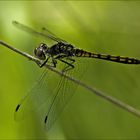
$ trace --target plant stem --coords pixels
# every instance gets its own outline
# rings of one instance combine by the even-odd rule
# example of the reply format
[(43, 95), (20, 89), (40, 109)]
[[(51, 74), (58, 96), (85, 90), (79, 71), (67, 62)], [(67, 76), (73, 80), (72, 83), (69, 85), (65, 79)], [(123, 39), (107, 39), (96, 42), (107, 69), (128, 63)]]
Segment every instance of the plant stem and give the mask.
[[(51, 67), (46, 64), (45, 63), (45, 67), (54, 72), (62, 76), (63, 76), (69, 80), (70, 80), (76, 84), (80, 85), (81, 86), (91, 92), (107, 101), (112, 103), (121, 108), (138, 117), (140, 117), (140, 111), (129, 105), (115, 98), (104, 93), (100, 91), (95, 88), (89, 86), (74, 78), (60, 71), (55, 68)], [(39, 64), (41, 63), (39, 59), (36, 58), (31, 55), (29, 55), (29, 54), (19, 50), (19, 49), (13, 47), (2, 41), (0, 41), (0, 44), (6, 47), (19, 54), (29, 59), (30, 60), (35, 62), (35, 63)]]

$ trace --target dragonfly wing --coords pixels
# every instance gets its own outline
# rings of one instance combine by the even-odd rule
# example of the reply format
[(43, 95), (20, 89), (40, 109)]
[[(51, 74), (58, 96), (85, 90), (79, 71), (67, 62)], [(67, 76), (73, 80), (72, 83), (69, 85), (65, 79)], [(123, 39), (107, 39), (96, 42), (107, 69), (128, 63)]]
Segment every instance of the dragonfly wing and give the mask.
[[(51, 103), (49, 107), (48, 112), (46, 112), (45, 119), (44, 118), (45, 127), (48, 131), (49, 130), (57, 119), (58, 117), (64, 109), (67, 104), (75, 93), (76, 89), (77, 89), (78, 85), (69, 80), (62, 76), (60, 81), (59, 84), (55, 90), (53, 95), (55, 96), (51, 99)], [(72, 70), (67, 71), (66, 74), (71, 75), (69, 76), (73, 76), (79, 79), (80, 80), (82, 78), (83, 74), (83, 72), (85, 72), (83, 69), (79, 70), (79, 68), (77, 67)], [(80, 64), (75, 64), (75, 66), (77, 66)], [(80, 70), (82, 72), (79, 74)], [(63, 67), (64, 68), (66, 65)]]
[(13, 23), (13, 25), (19, 29), (29, 33), (38, 37), (42, 37), (46, 39), (48, 39), (48, 38), (54, 41), (59, 42), (60, 42), (60, 40), (54, 37), (53, 38), (53, 34), (52, 36), (49, 32), (46, 34), (44, 34), (40, 32), (38, 32), (35, 30), (27, 26), (16, 21), (11, 22)]
[[(43, 105), (45, 104), (43, 103), (47, 104), (45, 110), (49, 110), (47, 108), (49, 105), (49, 100), (51, 99), (51, 95), (53, 98), (52, 92), (53, 94), (53, 89), (54, 89), (58, 81), (57, 81), (54, 76), (54, 79), (52, 73), (45, 68), (44, 70), (43, 68), (43, 72), (39, 78), (33, 85), (32, 87), (27, 94), (20, 102), (17, 106), (15, 112), (14, 116), (15, 120), (22, 120), (25, 116), (29, 116), (31, 113), (32, 112), (36, 113), (40, 113)], [(52, 79), (53, 77), (54, 81)]]
[[(31, 111), (33, 111), (38, 114), (38, 113), (41, 114), (37, 116), (39, 116), (41, 120), (43, 119), (45, 123), (46, 129), (49, 130), (54, 123), (56, 121), (60, 114), (62, 112), (66, 105), (74, 94), (76, 89), (78, 85), (77, 85), (68, 79), (67, 79), (64, 77), (54, 73), (55, 72), (47, 71), (45, 67), (45, 69), (40, 77), (37, 82), (36, 82), (28, 93), (21, 101), (17, 106), (16, 110), (15, 111), (15, 120), (21, 120), (23, 117), (31, 114)], [(80, 79), (83, 74), (83, 68), (78, 69), (80, 68), (78, 66), (80, 63), (76, 60), (75, 68), (72, 70), (67, 71), (67, 74), (71, 76), (75, 77), (78, 79)], [(58, 62), (57, 68), (61, 70), (62, 69), (66, 66), (61, 66), (61, 63), (59, 68), (59, 63)], [(80, 75), (77, 74), (81, 73), (80, 74)]]
[[(45, 126), (46, 129), (49, 130), (57, 119), (58, 119), (61, 112), (62, 112), (66, 105), (69, 101), (75, 92), (74, 91), (77, 88), (72, 88), (72, 83), (68, 80), (63, 77), (61, 77), (61, 80), (58, 86), (55, 91), (55, 96), (52, 98), (50, 106), (44, 120)], [(77, 87), (76, 84), (75, 87)], [(71, 88), (72, 90), (70, 90)], [(73, 90), (73, 92), (71, 91)]]
[(68, 42), (64, 40), (59, 38), (53, 33), (46, 28), (44, 27), (41, 29), (43, 30), (43, 34), (47, 36), (49, 36), (55, 40), (59, 41), (60, 42), (64, 42), (62, 43), (68, 44)]
[[(34, 35), (38, 37), (38, 36), (42, 36), (42, 34), (39, 32), (38, 32), (31, 28), (16, 21), (13, 21), (12, 24), (17, 28), (30, 34)], [(43, 36), (43, 37), (44, 37), (45, 36)]]

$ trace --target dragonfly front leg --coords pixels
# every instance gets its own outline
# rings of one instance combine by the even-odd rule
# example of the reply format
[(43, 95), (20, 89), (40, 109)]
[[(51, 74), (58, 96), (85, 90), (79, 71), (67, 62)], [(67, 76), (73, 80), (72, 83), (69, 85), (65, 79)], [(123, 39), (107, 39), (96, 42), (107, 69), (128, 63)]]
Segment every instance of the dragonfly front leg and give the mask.
[(57, 61), (53, 58), (50, 56), (46, 57), (48, 58), (43, 62), (44, 63), (38, 64), (41, 69), (49, 60), (51, 57), (52, 61), (51, 64), (47, 64), (47, 65), (52, 67), (56, 67)]
[(50, 57), (49, 55), (46, 60), (40, 64), (38, 64), (41, 69), (48, 61)]

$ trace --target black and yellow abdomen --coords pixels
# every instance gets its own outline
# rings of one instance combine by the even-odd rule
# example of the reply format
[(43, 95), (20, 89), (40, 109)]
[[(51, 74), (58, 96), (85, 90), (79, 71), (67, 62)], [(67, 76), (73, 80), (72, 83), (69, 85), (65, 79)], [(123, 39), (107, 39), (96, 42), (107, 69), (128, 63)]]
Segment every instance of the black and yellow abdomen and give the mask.
[(78, 57), (83, 57), (94, 58), (101, 59), (109, 61), (112, 61), (120, 63), (129, 64), (140, 64), (140, 60), (139, 60), (135, 58), (131, 58), (122, 56), (118, 56), (105, 54), (94, 53), (85, 51), (84, 50), (76, 49), (75, 52), (75, 56)]

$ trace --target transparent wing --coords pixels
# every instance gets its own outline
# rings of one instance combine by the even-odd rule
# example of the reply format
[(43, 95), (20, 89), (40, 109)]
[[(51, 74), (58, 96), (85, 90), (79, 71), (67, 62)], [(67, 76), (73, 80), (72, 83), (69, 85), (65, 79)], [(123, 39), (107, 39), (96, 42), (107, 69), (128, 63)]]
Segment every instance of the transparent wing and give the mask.
[(27, 32), (36, 36), (42, 37), (46, 39), (48, 38), (52, 40), (57, 42), (61, 42), (65, 43), (67, 42), (59, 38), (55, 37), (55, 35), (48, 30), (49, 29), (43, 28), (42, 29), (45, 33), (38, 32), (35, 30), (31, 28), (16, 21), (13, 21), (12, 24), (19, 29), (23, 30), (23, 31)]
[[(78, 85), (67, 79), (62, 76), (61, 79), (61, 80), (58, 86), (55, 90), (55, 95), (52, 100), (48, 111), (46, 114), (44, 122), (45, 123), (45, 127), (48, 131), (52, 126), (53, 124), (57, 119), (58, 117), (65, 107), (70, 100), (71, 98), (75, 93), (76, 89), (77, 89)], [(85, 69), (78, 69), (80, 68), (79, 64), (80, 65), (79, 61), (77, 62), (76, 60), (75, 68), (66, 72), (66, 74), (71, 75), (69, 76), (73, 76), (75, 77), (79, 80), (81, 79), (83, 74), (85, 71)], [(63, 66), (63, 67), (64, 68), (66, 65)], [(79, 73), (80, 71), (80, 75)]]
[[(31, 111), (33, 111), (38, 114), (39, 117), (45, 125), (47, 130), (49, 130), (57, 119), (65, 107), (67, 103), (68, 103), (75, 92), (77, 85), (64, 77), (54, 73), (50, 71), (45, 68), (45, 70), (43, 70), (43, 72), (40, 77), (28, 93), (21, 101), (17, 106), (15, 112), (15, 120), (20, 120), (24, 117), (28, 115), (30, 115)], [(74, 69), (68, 71), (67, 74), (72, 75), (72, 76), (78, 78), (76, 79), (80, 79), (83, 74), (83, 68), (79, 68), (79, 66), (77, 65), (81, 64), (76, 60)], [(65, 67), (65, 64), (61, 62), (60, 63), (58, 62), (57, 68), (61, 70), (62, 69)]]
[(49, 109), (45, 117), (44, 124), (45, 122), (45, 127), (48, 131), (51, 128), (54, 123), (58, 118), (58, 117), (65, 107), (67, 103), (68, 103), (75, 92), (74, 91), (77, 88), (73, 88), (73, 91), (74, 92), (68, 91), (70, 89), (69, 86), (71, 87), (73, 86), (69, 84), (68, 85), (69, 81), (64, 78), (61, 78), (66, 80), (63, 80), (63, 82), (60, 86), (60, 87), (57, 91), (54, 97), (54, 99), (53, 99)]
[[(44, 82), (46, 74), (47, 76), (47, 71), (45, 70), (40, 76), (38, 80), (36, 81), (32, 87), (27, 93), (21, 100), (19, 104), (17, 105), (14, 116), (15, 120), (19, 120), (24, 119), (22, 118), (29, 114), (31, 110), (32, 111), (33, 111), (38, 109), (39, 107), (38, 105), (41, 104), (43, 104), (44, 100), (44, 97), (43, 99), (42, 97), (43, 93), (41, 92), (39, 95), (40, 89), (44, 87)], [(49, 96), (48, 94), (44, 95), (46, 96), (45, 98), (48, 98)], [(37, 105), (34, 104), (35, 103), (37, 103)]]
[[(25, 117), (30, 115), (32, 112), (41, 114), (40, 115), (41, 120), (42, 119), (41, 116), (43, 117), (44, 116), (43, 113), (46, 114), (47, 110), (48, 110), (54, 96), (55, 96), (55, 92), (53, 92), (55, 88), (56, 88), (59, 83), (60, 77), (59, 75), (56, 75), (50, 71), (45, 68), (44, 68), (42, 73), (38, 80), (33, 84), (32, 88), (28, 91), (26, 96), (24, 96), (18, 105), (17, 105), (14, 116), (16, 121), (21, 120)], [(45, 107), (44, 105), (45, 103)]]
[(53, 33), (46, 28), (44, 27), (41, 29), (43, 30), (43, 34), (47, 36), (49, 35), (50, 36), (53, 38), (54, 38), (60, 42), (62, 42), (66, 44), (68, 44), (68, 42), (60, 38), (59, 38)]

